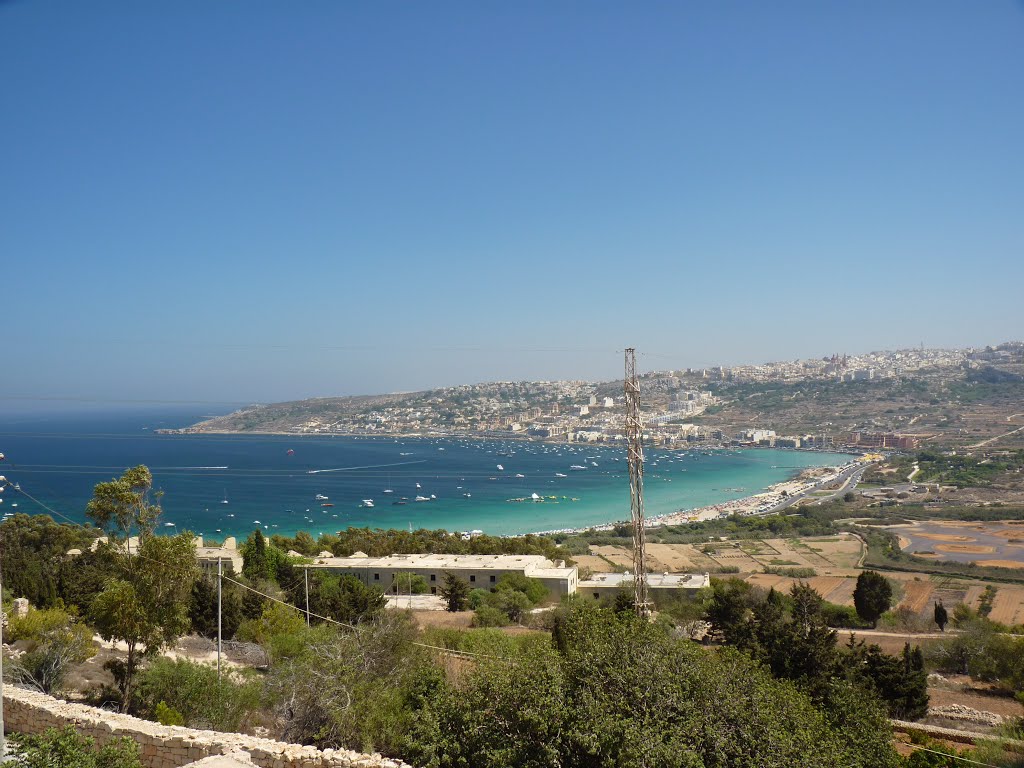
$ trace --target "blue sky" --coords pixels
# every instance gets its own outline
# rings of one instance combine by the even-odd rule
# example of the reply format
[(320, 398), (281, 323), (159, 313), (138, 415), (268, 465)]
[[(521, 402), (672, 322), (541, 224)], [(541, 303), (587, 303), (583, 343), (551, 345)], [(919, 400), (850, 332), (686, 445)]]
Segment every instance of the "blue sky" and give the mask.
[(750, 362), (915, 345), (977, 345), (1024, 336), (1024, 3), (1006, 1), (609, 3), (600, 1), (495, 3), (49, 2), (0, 2), (1, 302), (7, 347), (0, 396), (246, 401), (399, 390), (492, 379), (611, 378), (619, 374), (623, 346), (637, 346), (643, 369)]

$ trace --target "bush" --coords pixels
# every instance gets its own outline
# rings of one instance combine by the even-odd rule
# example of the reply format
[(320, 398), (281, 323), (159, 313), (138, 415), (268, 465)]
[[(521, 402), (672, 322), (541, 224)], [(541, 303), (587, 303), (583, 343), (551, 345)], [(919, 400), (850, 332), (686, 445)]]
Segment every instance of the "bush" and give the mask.
[(137, 744), (128, 737), (113, 738), (97, 750), (91, 737), (80, 736), (70, 724), (61, 730), (51, 728), (39, 735), (11, 735), (13, 756), (7, 764), (16, 768), (142, 768)]
[(862, 620), (852, 606), (843, 606), (825, 602), (821, 605), (821, 613), (827, 625), (834, 628), (853, 629), (869, 628), (870, 624)]
[[(241, 732), (250, 728), (255, 714), (259, 711), (261, 687), (257, 680), (236, 679), (235, 672), (223, 670), (219, 684), (215, 666), (180, 659), (174, 660), (163, 657), (153, 660), (139, 673), (136, 684), (137, 714), (167, 724), (181, 724), (196, 728)], [(181, 717), (182, 723), (169, 722)]]
[(468, 607), (472, 610), (476, 610), (487, 603), (491, 594), (488, 590), (477, 588), (470, 591), (468, 598)]
[(25, 617), (11, 617), (6, 639), (19, 641), (25, 644), (25, 653), (10, 662), (11, 677), (17, 682), (47, 694), (53, 693), (61, 688), (68, 672), (72, 666), (83, 662), (95, 655), (92, 631), (64, 610), (56, 608), (47, 610), (30, 610)]
[(686, 768), (703, 765), (773, 768), (813, 768), (840, 765), (855, 768), (891, 768), (898, 765), (884, 713), (870, 701), (847, 696), (840, 714), (816, 711), (806, 696), (790, 683), (773, 680), (762, 666), (731, 649), (713, 653), (673, 636), (667, 627), (577, 602), (560, 609), (551, 646), (533, 645), (514, 655), (482, 658), (454, 684), (437, 685), (425, 699), (422, 717), (416, 718), (405, 760), (419, 764), (505, 768), (524, 765), (533, 768), (607, 768), (640, 765)]
[(511, 623), (507, 614), (500, 610), (490, 605), (481, 605), (475, 612), (472, 622), (473, 627), (499, 627), (506, 626)]

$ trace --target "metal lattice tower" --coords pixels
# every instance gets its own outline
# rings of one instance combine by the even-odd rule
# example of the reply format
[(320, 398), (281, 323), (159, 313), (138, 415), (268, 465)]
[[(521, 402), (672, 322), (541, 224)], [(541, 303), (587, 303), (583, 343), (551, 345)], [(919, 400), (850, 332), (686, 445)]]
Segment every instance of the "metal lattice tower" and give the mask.
[(635, 349), (629, 347), (625, 352), (625, 424), (628, 447), (628, 462), (630, 482), (631, 512), (633, 540), (634, 602), (638, 615), (647, 616), (652, 610), (648, 600), (644, 509), (643, 502), (643, 461), (642, 424), (640, 414), (640, 389), (636, 370)]

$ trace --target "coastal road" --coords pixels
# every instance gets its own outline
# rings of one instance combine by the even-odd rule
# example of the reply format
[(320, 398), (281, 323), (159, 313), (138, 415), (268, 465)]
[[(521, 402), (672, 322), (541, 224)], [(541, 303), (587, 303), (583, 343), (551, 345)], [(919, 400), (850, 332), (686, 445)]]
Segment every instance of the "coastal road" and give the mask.
[(845, 470), (834, 478), (816, 483), (801, 493), (788, 497), (783, 501), (761, 514), (774, 514), (805, 499), (810, 494), (820, 489), (824, 486), (842, 480), (842, 485), (830, 495), (821, 497), (815, 500), (816, 505), (831, 500), (855, 488), (860, 481), (864, 473), (872, 465), (868, 464), (859, 464)]

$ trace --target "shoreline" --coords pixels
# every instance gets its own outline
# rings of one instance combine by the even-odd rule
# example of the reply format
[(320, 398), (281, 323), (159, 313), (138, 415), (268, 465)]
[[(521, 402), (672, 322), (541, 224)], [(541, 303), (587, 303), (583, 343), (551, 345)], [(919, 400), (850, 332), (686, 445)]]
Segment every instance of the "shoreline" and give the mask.
[[(768, 515), (805, 498), (809, 493), (823, 484), (834, 482), (846, 472), (854, 468), (857, 463), (852, 461), (842, 465), (803, 469), (789, 480), (773, 484), (760, 493), (716, 504), (659, 515), (645, 519), (645, 528), (653, 528), (718, 519), (736, 514), (750, 516)], [(592, 526), (538, 531), (523, 535), (536, 535), (549, 536), (559, 534), (578, 534), (588, 531), (608, 531), (619, 525), (629, 525), (631, 521), (622, 520)]]

